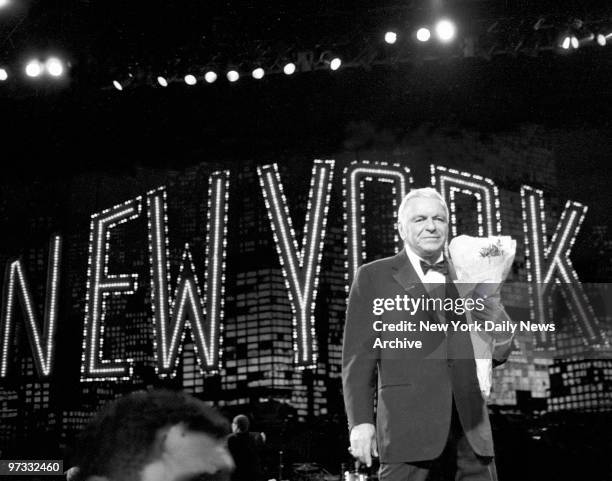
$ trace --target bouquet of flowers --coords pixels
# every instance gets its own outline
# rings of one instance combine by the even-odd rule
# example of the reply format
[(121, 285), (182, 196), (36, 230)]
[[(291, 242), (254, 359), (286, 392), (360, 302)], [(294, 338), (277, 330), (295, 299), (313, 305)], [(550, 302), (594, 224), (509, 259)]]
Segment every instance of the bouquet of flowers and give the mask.
[(449, 249), (450, 255), (457, 273), (458, 282), (465, 284), (473, 284), (477, 286), (484, 284), (492, 284), (496, 287), (494, 291), (489, 290), (488, 295), (499, 294), (500, 289), (508, 274), (513, 262), (516, 251), (516, 241), (509, 236), (474, 237), (462, 235), (455, 238), (450, 242)]
[[(501, 287), (511, 268), (516, 252), (516, 241), (508, 236), (473, 237), (462, 235), (455, 238), (450, 242), (449, 250), (457, 275), (457, 285), (460, 295), (466, 297), (481, 298), (485, 299), (489, 298), (501, 308), (500, 298), (501, 294)], [(492, 383), (492, 358), (495, 339), (486, 332), (478, 332), (470, 331), (480, 388), (485, 398), (490, 395)]]

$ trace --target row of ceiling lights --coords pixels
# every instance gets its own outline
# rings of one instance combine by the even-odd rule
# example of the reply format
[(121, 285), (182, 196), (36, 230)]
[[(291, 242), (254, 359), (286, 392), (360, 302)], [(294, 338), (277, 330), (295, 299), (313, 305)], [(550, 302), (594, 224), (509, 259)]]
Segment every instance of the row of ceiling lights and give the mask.
[[(455, 23), (448, 19), (441, 19), (433, 26), (433, 31), (437, 39), (443, 43), (448, 43), (455, 39), (457, 28)], [(415, 31), (415, 37), (420, 42), (428, 42), (432, 36), (432, 29), (428, 26), (424, 26)], [(396, 43), (399, 36), (397, 32), (389, 30), (384, 34), (384, 41), (391, 45)], [(341, 67), (342, 61), (340, 57), (333, 57), (327, 62), (331, 71), (336, 71)], [(241, 76), (237, 69), (231, 69), (226, 74), (227, 80), (232, 83), (238, 81)], [(213, 70), (209, 70), (203, 76), (204, 81), (210, 84), (215, 82), (218, 78), (218, 74)], [(284, 74), (291, 75), (295, 73), (297, 69), (296, 63), (289, 62), (284, 65), (282, 70)], [(262, 79), (265, 75), (265, 70), (261, 67), (255, 67), (251, 73), (251, 77), (257, 80)], [(194, 74), (188, 74), (183, 77), (184, 83), (190, 86), (197, 85), (198, 79)], [(163, 87), (167, 87), (170, 83), (167, 77), (163, 75), (159, 75), (156, 79), (159, 86)], [(125, 82), (115, 79), (112, 84), (116, 90), (123, 91)]]
[[(412, 35), (418, 42), (425, 43), (435, 38), (440, 43), (447, 44), (453, 41), (457, 34), (457, 26), (453, 21), (447, 18), (442, 18), (431, 25), (424, 25), (415, 30)], [(601, 46), (606, 46), (612, 36), (612, 32), (608, 33), (600, 32), (596, 34), (592, 32), (580, 33), (583, 27), (581, 23), (572, 30), (568, 30), (561, 34), (558, 41), (558, 47), (563, 50), (578, 49), (581, 45), (594, 42)], [(36, 59), (31, 59), (25, 64), (24, 71), (28, 78), (50, 77), (56, 79), (62, 77), (67, 69), (67, 64), (55, 55), (44, 60)], [(341, 58), (337, 56), (328, 57), (325, 62), (332, 71), (338, 70), (342, 64)], [(384, 41), (391, 46), (398, 41), (400, 35), (397, 31), (389, 30), (384, 35)], [(237, 81), (242, 77), (237, 69), (230, 69), (225, 75), (228, 81), (232, 83)], [(267, 73), (260, 65), (251, 71), (251, 78), (258, 80), (262, 79)], [(282, 72), (287, 75), (292, 75), (298, 70), (294, 62), (287, 62), (282, 68)], [(213, 70), (209, 70), (201, 78), (208, 83), (214, 83), (218, 78), (218, 74)], [(190, 86), (196, 85), (199, 77), (189, 72), (183, 79), (184, 83)], [(166, 76), (160, 75), (156, 78), (158, 85), (166, 88), (170, 82)], [(0, 67), (0, 82), (6, 81), (9, 77), (8, 68)], [(127, 83), (119, 80), (113, 80), (112, 85), (121, 92)], [(0, 9), (4, 4), (7, 0), (0, 0)]]
[(559, 45), (563, 50), (578, 49), (582, 44), (589, 43), (595, 41), (599, 46), (604, 47), (606, 46), (610, 38), (612, 38), (612, 32), (607, 34), (599, 33), (596, 35), (592, 33), (585, 37), (581, 38), (574, 34), (564, 34), (561, 39)]
[[(415, 31), (414, 36), (420, 42), (424, 43), (430, 41), (432, 37), (432, 30), (437, 40), (443, 43), (448, 43), (453, 41), (456, 37), (457, 27), (455, 23), (449, 19), (444, 18), (437, 21), (433, 26), (422, 26)], [(389, 44), (394, 44), (397, 42), (399, 35), (396, 31), (390, 30), (385, 33), (384, 38), (385, 42)]]
[[(56, 79), (62, 78), (66, 70), (66, 63), (57, 57), (53, 56), (44, 60), (36, 59), (31, 59), (24, 65), (24, 72), (26, 76), (33, 79), (46, 76)], [(3, 82), (9, 79), (9, 70), (4, 67), (0, 67), (0, 81)]]
[[(210, 84), (214, 83), (218, 78), (218, 74), (213, 70), (209, 70), (201, 77), (204, 81)], [(296, 64), (292, 62), (288, 62), (283, 66), (282, 70), (285, 75), (293, 75), (297, 70)], [(232, 83), (238, 81), (241, 76), (238, 70), (232, 69), (226, 73), (227, 80)], [(341, 67), (343, 61), (338, 57), (334, 57), (328, 62), (330, 70), (335, 71)], [(261, 80), (265, 75), (265, 70), (261, 67), (257, 67), (252, 70), (251, 75), (252, 79)], [(192, 73), (183, 76), (184, 83), (190, 86), (196, 85), (199, 79)], [(155, 79), (160, 87), (167, 87), (171, 81), (164, 75), (160, 75)], [(116, 90), (122, 91), (126, 83), (115, 79), (112, 84)]]
[[(24, 71), (27, 77), (32, 79), (47, 76), (58, 79), (63, 76), (66, 70), (66, 63), (57, 57), (50, 57), (45, 60), (31, 59), (25, 64)], [(456, 34), (456, 27), (454, 23), (446, 18), (437, 22), (434, 27), (435, 34), (439, 41), (447, 43), (453, 40)], [(416, 39), (421, 42), (428, 42), (432, 36), (430, 27), (421, 27), (416, 32)], [(384, 34), (384, 39), (387, 44), (393, 44), (397, 42), (399, 34), (394, 31), (389, 31)], [(332, 57), (327, 63), (332, 71), (338, 70), (342, 64), (341, 57)], [(229, 82), (237, 82), (241, 76), (238, 70), (233, 69), (226, 72), (226, 77)], [(296, 63), (288, 62), (282, 68), (283, 74), (290, 75), (295, 73), (297, 69)], [(250, 72), (253, 79), (260, 80), (266, 75), (263, 67), (257, 67)], [(203, 79), (208, 83), (214, 83), (219, 76), (215, 71), (211, 70), (204, 74)], [(197, 84), (198, 80), (194, 74), (186, 74), (183, 79), (186, 84), (191, 86)], [(9, 79), (9, 70), (0, 66), (0, 83)], [(159, 75), (156, 82), (163, 87), (168, 86), (169, 82), (165, 76)], [(123, 90), (125, 83), (114, 79), (111, 84), (118, 90)], [(0, 8), (4, 2), (8, 0), (0, 0)]]
[[(57, 79), (64, 75), (66, 68), (65, 62), (55, 56), (51, 56), (43, 60), (35, 58), (28, 60), (24, 65), (23, 70), (26, 76), (33, 79), (36, 78), (46, 76)], [(4, 66), (0, 66), (0, 82), (8, 81), (10, 74), (9, 69)], [(0, 9), (3, 9), (11, 5), (11, 0), (0, 0)]]

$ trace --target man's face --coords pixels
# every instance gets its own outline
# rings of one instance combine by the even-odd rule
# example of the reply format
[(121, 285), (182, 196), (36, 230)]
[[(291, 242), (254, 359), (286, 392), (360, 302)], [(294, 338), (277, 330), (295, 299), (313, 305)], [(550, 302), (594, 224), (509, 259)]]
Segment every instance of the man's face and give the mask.
[(224, 439), (217, 439), (207, 434), (188, 430), (180, 424), (172, 427), (165, 432), (161, 442), (159, 455), (145, 466), (141, 472), (141, 481), (174, 481), (221, 480), (228, 479), (235, 466)]
[(434, 198), (415, 197), (409, 200), (399, 226), (400, 234), (405, 243), (418, 255), (423, 258), (433, 261), (437, 260), (442, 250), (447, 238), (448, 232), (448, 221), (445, 209), (441, 202)]

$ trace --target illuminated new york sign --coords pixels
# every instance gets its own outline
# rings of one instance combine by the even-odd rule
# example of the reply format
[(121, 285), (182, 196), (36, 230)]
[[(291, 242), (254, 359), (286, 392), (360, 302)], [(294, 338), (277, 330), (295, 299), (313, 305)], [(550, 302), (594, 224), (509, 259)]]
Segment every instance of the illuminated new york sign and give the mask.
[[(220, 338), (222, 332), (228, 202), (230, 171), (219, 171), (209, 177), (206, 249), (203, 290), (198, 282), (188, 243), (184, 248), (180, 272), (176, 280), (170, 277), (166, 191), (164, 187), (91, 215), (81, 374), (82, 381), (130, 379), (133, 367), (133, 359), (104, 359), (102, 353), (106, 299), (111, 295), (128, 295), (136, 290), (139, 275), (108, 273), (109, 241), (113, 227), (147, 215), (153, 314), (155, 363), (158, 375), (165, 377), (175, 374), (187, 328), (191, 330), (200, 369), (208, 374), (218, 371), (221, 365)], [(334, 166), (334, 160), (315, 160), (313, 167), (301, 246), (293, 227), (277, 164), (261, 166), (257, 170), (281, 265), (292, 310), (295, 364), (299, 369), (315, 366), (317, 355), (314, 310)], [(521, 189), (526, 264), (529, 286), (542, 286), (545, 291), (557, 281), (565, 293), (571, 312), (587, 343), (602, 345), (605, 341), (569, 257), (573, 243), (588, 209), (577, 202), (567, 201), (551, 240), (547, 242), (543, 192), (525, 185)], [(29, 341), (39, 377), (52, 375), (58, 312), (59, 278), (62, 241), (58, 235), (51, 239), (45, 309), (40, 322), (22, 260), (9, 261), (6, 269), (0, 324), (0, 379), (7, 376), (9, 354), (14, 328), (16, 304), (21, 304)], [(384, 182), (391, 191), (394, 211), (413, 185), (408, 167), (362, 161), (353, 163), (343, 171), (346, 246), (347, 250), (347, 290), (357, 269), (365, 258), (364, 191), (366, 182)], [(479, 235), (496, 235), (502, 232), (498, 189), (492, 179), (432, 164), (431, 182), (449, 203), (451, 235), (457, 235), (456, 195), (470, 195), (476, 200), (476, 217)], [(546, 292), (532, 292), (530, 310), (533, 321), (544, 322), (546, 315), (544, 301)], [(539, 332), (539, 347), (550, 347), (552, 340), (546, 332)]]

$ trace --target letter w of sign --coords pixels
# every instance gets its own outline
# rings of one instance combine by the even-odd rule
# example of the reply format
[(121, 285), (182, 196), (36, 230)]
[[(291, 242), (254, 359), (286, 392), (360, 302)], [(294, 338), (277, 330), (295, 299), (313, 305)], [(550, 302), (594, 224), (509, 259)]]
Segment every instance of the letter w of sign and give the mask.
[(159, 375), (163, 377), (172, 376), (175, 372), (180, 350), (184, 340), (186, 327), (190, 328), (196, 354), (202, 372), (215, 372), (219, 365), (219, 342), (222, 318), (224, 270), (229, 178), (229, 171), (214, 172), (209, 178), (208, 217), (206, 237), (206, 263), (204, 289), (205, 297), (201, 293), (189, 247), (186, 243), (177, 280), (174, 298), (170, 294), (169, 242), (167, 236), (166, 192), (164, 188), (150, 192), (147, 197), (149, 224), (149, 247), (151, 258), (151, 267), (152, 303), (155, 322), (155, 346), (156, 368)]

